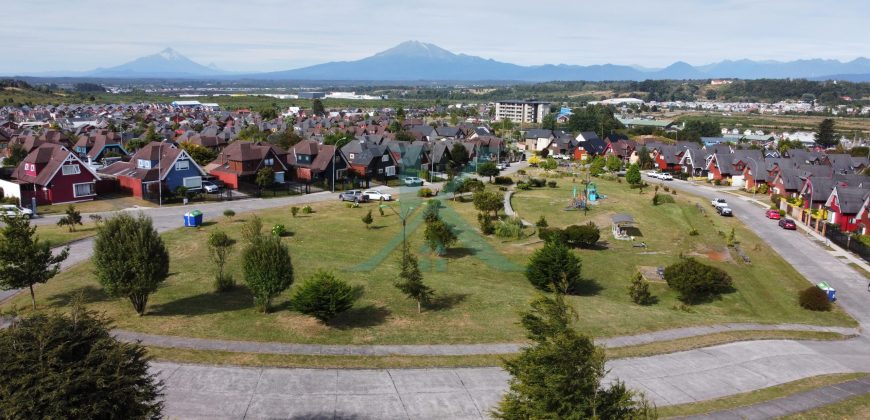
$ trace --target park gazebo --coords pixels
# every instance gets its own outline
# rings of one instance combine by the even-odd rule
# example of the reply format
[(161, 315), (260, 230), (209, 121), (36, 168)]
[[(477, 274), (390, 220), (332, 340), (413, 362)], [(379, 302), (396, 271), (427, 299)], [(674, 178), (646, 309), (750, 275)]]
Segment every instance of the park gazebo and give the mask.
[(626, 228), (633, 227), (635, 226), (635, 221), (631, 215), (625, 214), (615, 214), (611, 217), (612, 225), (612, 232), (615, 239), (620, 240), (630, 240), (633, 238), (626, 232)]

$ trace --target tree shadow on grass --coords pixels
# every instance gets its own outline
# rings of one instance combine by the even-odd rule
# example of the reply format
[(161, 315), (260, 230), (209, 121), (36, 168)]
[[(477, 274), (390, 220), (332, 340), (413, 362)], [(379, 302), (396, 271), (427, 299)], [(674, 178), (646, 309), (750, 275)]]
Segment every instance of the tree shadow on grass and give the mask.
[(468, 294), (456, 293), (446, 293), (442, 294), (436, 294), (425, 307), (428, 310), (435, 311), (448, 310), (464, 301), (468, 296)]
[(598, 295), (603, 288), (601, 286), (598, 282), (592, 279), (581, 279), (571, 288), (570, 293), (571, 295), (582, 296), (593, 296)]
[(201, 227), (206, 227), (210, 226), (215, 225), (219, 222), (215, 221), (203, 221), (200, 226)]
[(332, 327), (342, 330), (373, 327), (384, 323), (391, 314), (390, 310), (382, 306), (366, 305), (367, 306), (355, 307), (343, 313), (339, 314), (327, 323)]
[(70, 305), (78, 296), (82, 296), (82, 303), (87, 304), (110, 299), (103, 289), (90, 285), (83, 287), (68, 291), (68, 292), (52, 295), (47, 298), (48, 305), (52, 307), (65, 307)]
[(186, 297), (162, 304), (150, 306), (147, 314), (157, 316), (174, 316), (178, 315), (189, 316), (193, 316), (240, 310), (249, 308), (253, 306), (253, 299), (249, 290), (245, 287), (236, 286), (236, 287), (228, 291), (220, 293), (207, 293)]
[(462, 247), (458, 248), (449, 248), (442, 257), (453, 259), (457, 259), (470, 256), (473, 256), (477, 254), (477, 250), (473, 248), (469, 247)]

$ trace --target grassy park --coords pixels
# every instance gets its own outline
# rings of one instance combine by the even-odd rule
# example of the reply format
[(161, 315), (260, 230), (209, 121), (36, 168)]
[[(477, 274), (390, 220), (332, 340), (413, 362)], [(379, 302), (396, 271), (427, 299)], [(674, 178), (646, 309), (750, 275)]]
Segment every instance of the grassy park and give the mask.
[[(425, 282), (437, 292), (433, 306), (418, 315), (416, 305), (395, 288), (402, 234), (401, 219), (389, 209), (381, 217), (376, 202), (350, 208), (338, 202), (313, 204), (314, 213), (292, 216), (289, 207), (258, 212), (267, 230), (280, 222), (293, 233), (283, 238), (291, 250), (296, 285), (319, 269), (330, 270), (349, 283), (363, 287), (362, 295), (353, 308), (327, 325), (289, 309), (290, 289), (274, 301), (274, 312), (259, 314), (244, 283), (240, 265), (242, 244), (240, 229), (250, 214), (241, 214), (232, 219), (219, 218), (199, 229), (185, 228), (163, 233), (171, 258), (169, 278), (149, 300), (147, 316), (138, 317), (128, 301), (107, 297), (95, 279), (90, 262), (80, 264), (35, 289), (39, 310), (64, 310), (75, 296), (82, 293), (90, 308), (107, 313), (118, 328), (155, 334), (239, 340), (339, 344), (399, 344), (523, 342), (523, 331), (517, 323), (517, 315), (536, 293), (521, 271), (532, 253), (543, 244), (529, 227), (524, 238), (511, 240), (477, 235), (477, 213), (471, 202), (445, 200), (441, 216), (454, 227), (461, 241), (442, 258), (430, 253), (424, 244), (419, 210), (408, 217), (408, 240), (419, 256)], [(555, 188), (546, 187), (517, 192), (512, 204), (522, 218), (533, 222), (544, 214), (551, 227), (594, 222), (601, 228), (602, 249), (574, 251), (582, 258), (584, 277), (594, 280), (597, 286), (581, 295), (568, 298), (579, 314), (578, 328), (596, 337), (621, 336), (670, 328), (730, 322), (792, 323), (853, 326), (855, 322), (838, 309), (828, 313), (809, 312), (798, 307), (796, 293), (807, 285), (806, 280), (734, 218), (722, 218), (708, 210), (706, 216), (694, 205), (702, 200), (676, 194), (674, 203), (652, 206), (652, 187), (641, 193), (624, 183), (596, 179), (599, 191), (607, 197), (588, 211), (566, 211), (574, 186), (571, 177), (560, 177)], [(736, 291), (712, 302), (693, 306), (683, 305), (664, 282), (652, 282), (651, 289), (659, 302), (649, 306), (634, 305), (625, 290), (633, 273), (640, 267), (664, 266), (676, 261), (682, 253), (727, 270), (734, 280)], [(218, 228), (237, 241), (228, 267), (239, 285), (227, 293), (214, 293), (212, 264), (207, 256), (206, 238)], [(637, 240), (647, 243), (646, 249), (633, 247), (631, 241), (615, 241), (610, 234), (610, 215), (629, 212), (637, 222)], [(744, 264), (719, 233), (732, 230), (752, 263)], [(29, 296), (20, 295), (0, 306), (4, 311), (15, 307), (22, 313), (29, 312)], [(360, 220), (371, 209), (375, 221), (368, 230)], [(49, 228), (39, 232), (47, 240)], [(690, 229), (697, 229), (697, 236), (689, 236)], [(402, 197), (405, 206), (414, 199)]]

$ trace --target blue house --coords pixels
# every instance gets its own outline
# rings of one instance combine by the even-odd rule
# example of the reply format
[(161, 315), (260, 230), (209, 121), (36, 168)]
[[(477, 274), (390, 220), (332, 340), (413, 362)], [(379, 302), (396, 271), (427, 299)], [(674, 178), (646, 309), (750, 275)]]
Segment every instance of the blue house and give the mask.
[(155, 198), (159, 193), (174, 192), (180, 187), (196, 190), (202, 188), (202, 177), (206, 175), (205, 171), (195, 162), (187, 152), (171, 143), (151, 142), (136, 152), (129, 162), (116, 162), (99, 171), (100, 174), (116, 178), (122, 190), (129, 191), (135, 196), (141, 198)]
[(107, 157), (117, 156), (118, 157), (129, 155), (123, 144), (123, 139), (120, 133), (113, 132), (106, 130), (101, 130), (81, 135), (78, 139), (73, 149), (82, 159), (93, 162), (98, 162)]

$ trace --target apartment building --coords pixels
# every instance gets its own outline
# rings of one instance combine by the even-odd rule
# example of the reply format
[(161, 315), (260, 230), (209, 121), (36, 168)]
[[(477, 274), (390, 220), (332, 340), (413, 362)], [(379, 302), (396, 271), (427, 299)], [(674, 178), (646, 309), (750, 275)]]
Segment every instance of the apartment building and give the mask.
[(516, 123), (541, 123), (544, 116), (548, 114), (551, 103), (547, 102), (531, 100), (513, 100), (509, 101), (504, 101), (496, 102), (495, 113), (495, 118), (498, 120), (508, 119)]

